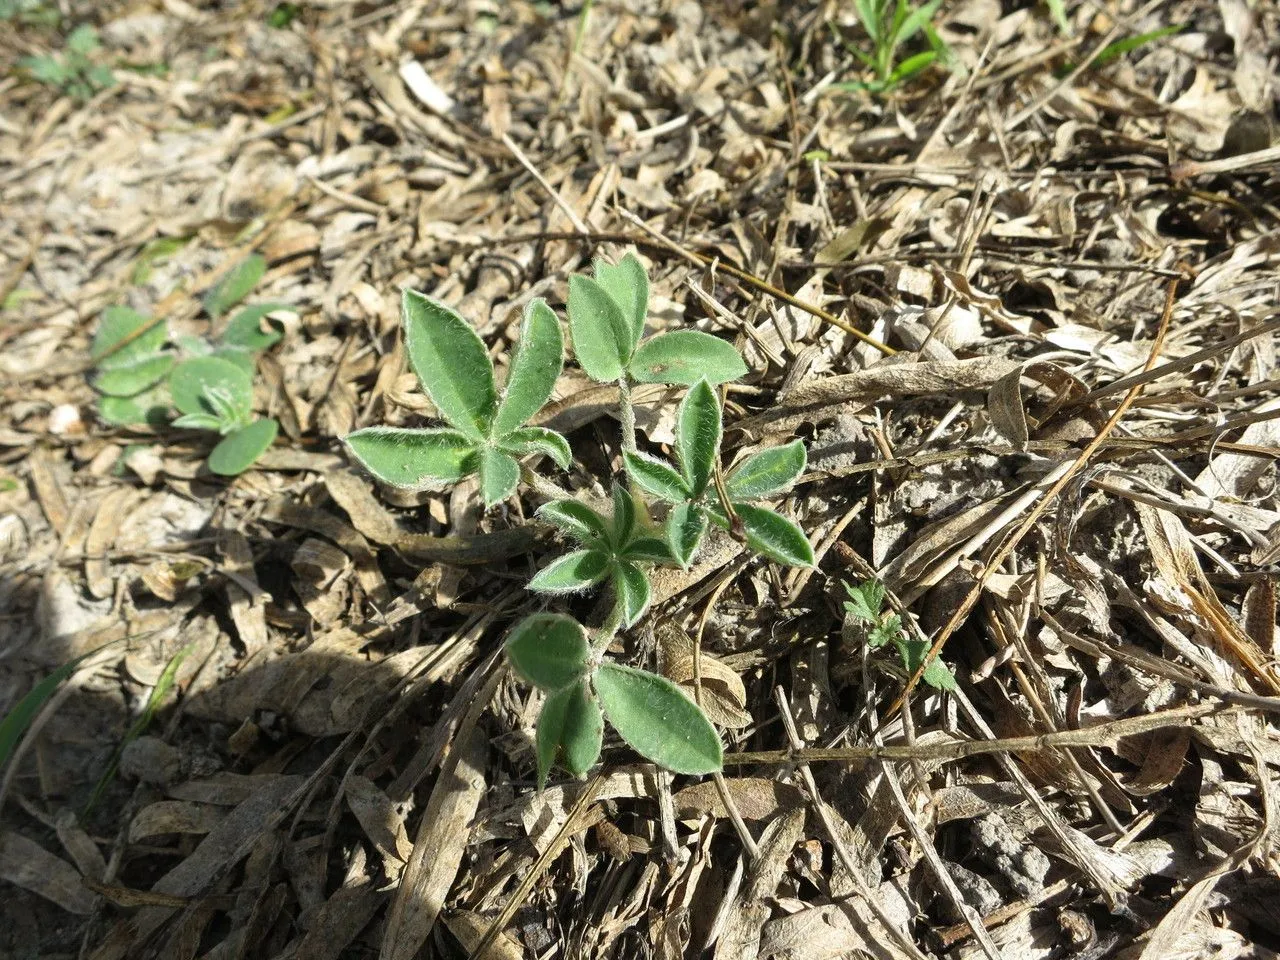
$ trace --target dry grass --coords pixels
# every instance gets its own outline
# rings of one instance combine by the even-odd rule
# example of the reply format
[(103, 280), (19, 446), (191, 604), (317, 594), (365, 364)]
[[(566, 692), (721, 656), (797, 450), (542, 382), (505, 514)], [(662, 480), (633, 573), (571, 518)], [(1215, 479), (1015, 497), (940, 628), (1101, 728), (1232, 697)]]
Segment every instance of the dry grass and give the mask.
[[(0, 81), (0, 616), (0, 704), (12, 704), (54, 667), (114, 639), (47, 702), (3, 781), (1, 954), (16, 957), (442, 957), (541, 958), (1266, 957), (1280, 947), (1274, 765), (1280, 763), (1276, 618), (1280, 172), (1275, 141), (1280, 12), (1266, 0), (1072, 3), (1070, 38), (1039, 8), (979, 0), (946, 4), (937, 23), (957, 62), (878, 98), (834, 90), (857, 66), (828, 28), (858, 37), (845, 4), (594, 3), (575, 53), (580, 10), (541, 3), (303, 0), (290, 27), (269, 28), (270, 3), (68, 3), (69, 23), (96, 22), (108, 60), (167, 71), (116, 70), (119, 84), (80, 104), (11, 72)], [(750, 561), (735, 541), (712, 542), (693, 571), (661, 573), (652, 616), (623, 639), (626, 656), (681, 674), (697, 641), (706, 677), (741, 676), (704, 689), (744, 725), (726, 729), (726, 791), (654, 771), (613, 741), (593, 779), (533, 790), (530, 692), (506, 676), (497, 652), (508, 625), (534, 605), (521, 582), (554, 549), (526, 519), (543, 499), (533, 491), (485, 514), (473, 489), (400, 498), (349, 470), (336, 439), (359, 425), (430, 418), (399, 347), (398, 290), (410, 284), (458, 307), (503, 359), (528, 298), (563, 304), (568, 274), (634, 245), (654, 276), (653, 327), (693, 326), (735, 338), (752, 371), (728, 396), (729, 450), (805, 437), (812, 471), (780, 507), (805, 525), (820, 569), (792, 572)], [(300, 318), (260, 368), (258, 407), (281, 420), (282, 437), (256, 468), (230, 483), (204, 472), (201, 436), (107, 428), (94, 417), (87, 348), (102, 308), (125, 302), (203, 336), (199, 297), (248, 248), (268, 257), (264, 297), (298, 306)], [(940, 696), (873, 651), (841, 611), (842, 581), (875, 575), (957, 674), (960, 694)], [(555, 483), (591, 495), (618, 465), (610, 396), (571, 368), (545, 418), (591, 456)], [(175, 691), (109, 777), (111, 757), (180, 649)], [(673, 392), (638, 392), (642, 443), (672, 441)], [(29, 25), (0, 34), (5, 62), (57, 46), (50, 31)], [(1107, 43), (1173, 23), (1186, 30), (1092, 70)], [(141, 272), (158, 238), (187, 240)]]

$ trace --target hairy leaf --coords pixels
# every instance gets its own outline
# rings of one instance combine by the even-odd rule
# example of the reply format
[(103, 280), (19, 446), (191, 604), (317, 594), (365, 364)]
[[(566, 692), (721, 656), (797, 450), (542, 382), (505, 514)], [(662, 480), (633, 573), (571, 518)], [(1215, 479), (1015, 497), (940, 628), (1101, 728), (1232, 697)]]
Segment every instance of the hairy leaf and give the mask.
[[(906, 670), (912, 675), (920, 666), (929, 651), (931, 644), (923, 639), (905, 639), (899, 630), (899, 638), (896, 642)], [(942, 690), (955, 691), (958, 687), (953, 674), (940, 659), (934, 658), (921, 676), (929, 686)]]
[(593, 682), (605, 715), (624, 740), (641, 755), (676, 773), (691, 774), (708, 774), (721, 771), (723, 763), (722, 745), (717, 733), (700, 709), (675, 684), (657, 675), (605, 661), (600, 665)]
[(702, 380), (717, 384), (739, 379), (747, 373), (747, 367), (736, 349), (729, 343), (711, 335), (697, 331), (676, 331), (658, 335), (644, 342), (635, 352), (629, 366), (630, 377), (639, 382), (693, 385)]
[(174, 404), (181, 412), (187, 414), (202, 413), (219, 415), (219, 410), (210, 400), (210, 394), (224, 394), (234, 409), (247, 412), (252, 404), (252, 375), (226, 359), (211, 356), (189, 359), (175, 367), (169, 378), (169, 386)]
[(503, 396), (494, 419), (493, 430), (495, 436), (504, 436), (519, 427), (535, 414), (549, 399), (563, 366), (563, 340), (558, 320), (544, 299), (532, 300), (525, 310), (519, 339), (515, 347)]
[(624, 451), (623, 456), (627, 472), (633, 483), (649, 493), (671, 503), (680, 503), (692, 496), (689, 484), (681, 474), (663, 461), (644, 453), (629, 451)]
[(231, 320), (222, 335), (221, 340), (224, 344), (255, 352), (268, 349), (283, 338), (283, 327), (279, 322), (266, 319), (271, 313), (288, 310), (297, 313), (296, 309), (287, 305), (278, 303), (268, 303), (249, 306), (239, 311)]
[(654, 537), (646, 536), (632, 540), (622, 552), (622, 556), (628, 560), (645, 562), (660, 563), (670, 562), (674, 559), (669, 544), (664, 540)]
[(698, 505), (686, 502), (675, 506), (669, 514), (666, 525), (667, 540), (675, 559), (683, 567), (687, 568), (695, 555), (707, 528), (708, 522), (706, 514)]
[(447, 306), (413, 290), (405, 290), (402, 299), (402, 320), (410, 363), (422, 386), (446, 420), (469, 437), (478, 440), (487, 437), (497, 401), (493, 367), (483, 343), (470, 324)]
[(612, 495), (614, 507), (612, 527), (612, 542), (617, 546), (622, 546), (629, 542), (636, 528), (636, 504), (630, 491), (620, 483), (615, 482), (612, 489)]
[(631, 356), (632, 341), (630, 327), (619, 306), (600, 284), (586, 276), (571, 275), (567, 308), (574, 350), (579, 364), (591, 378), (604, 383), (616, 382), (622, 375)]
[(595, 260), (594, 269), (596, 281), (610, 296), (619, 307), (630, 332), (629, 352), (633, 350), (642, 337), (648, 308), (649, 294), (649, 281), (644, 267), (634, 253), (629, 251), (615, 266), (600, 259)]
[(560, 690), (580, 679), (585, 672), (590, 650), (583, 628), (572, 618), (562, 614), (550, 613), (538, 613), (527, 617), (514, 627), (505, 643), (505, 652), (513, 668), (526, 681), (546, 691)]
[(704, 380), (688, 391), (680, 407), (676, 440), (681, 468), (689, 485), (691, 497), (696, 499), (706, 490), (718, 458), (722, 427), (719, 400), (713, 388)]
[(902, 642), (902, 625), (900, 616), (895, 614), (881, 622), (875, 624), (867, 634), (867, 645), (873, 649), (882, 647), (891, 642)]
[(210, 453), (207, 462), (212, 473), (223, 476), (235, 476), (247, 469), (271, 446), (278, 433), (278, 421), (268, 418), (257, 420), (224, 436)]
[(134, 396), (153, 386), (164, 378), (175, 365), (175, 358), (168, 354), (157, 354), (140, 360), (136, 363), (128, 366), (115, 366), (104, 369), (94, 377), (93, 386), (100, 392), (109, 396), (126, 397)]
[(481, 484), (482, 497), (486, 506), (492, 506), (507, 498), (515, 491), (520, 475), (520, 469), (517, 461), (504, 452), (488, 447), (484, 447), (480, 449), (478, 468)]
[(264, 257), (255, 253), (248, 256), (232, 267), (206, 295), (203, 303), (205, 311), (210, 317), (218, 317), (245, 298), (263, 277), (267, 265)]
[(344, 437), (344, 442), (357, 461), (377, 479), (392, 486), (408, 489), (418, 489), (440, 483), (455, 482), (478, 469), (478, 459), (474, 443), (461, 432), (448, 429), (413, 429), (373, 427), (356, 431)]
[(222, 419), (218, 416), (200, 413), (202, 414), (183, 414), (172, 421), (171, 426), (183, 429), (190, 429), (220, 432), (224, 425)]
[(806, 452), (802, 441), (796, 440), (787, 444), (761, 451), (745, 459), (726, 476), (725, 485), (731, 500), (753, 500), (767, 496), (788, 486), (803, 473), (806, 465)]
[(812, 548), (802, 530), (792, 521), (771, 510), (746, 504), (734, 503), (734, 509), (744, 526), (749, 546), (778, 563), (795, 566), (811, 567), (815, 561)]
[(516, 457), (534, 454), (542, 454), (550, 457), (563, 469), (568, 469), (572, 456), (567, 440), (556, 431), (540, 427), (523, 427), (503, 436), (499, 443), (499, 448)]
[(538, 790), (544, 789), (549, 772), (557, 757), (561, 756), (564, 767), (576, 777), (582, 777), (595, 763), (601, 751), (603, 732), (603, 719), (599, 704), (589, 697), (585, 683), (577, 682), (548, 696), (544, 703), (537, 723), (536, 740)]
[(858, 621), (876, 623), (884, 606), (886, 591), (883, 584), (873, 578), (856, 585), (846, 582), (844, 585), (850, 600), (845, 602), (844, 609)]
[(577, 501), (565, 499), (548, 503), (542, 506), (536, 513), (539, 518), (556, 526), (565, 533), (584, 544), (596, 541), (609, 542), (609, 528), (606, 520), (594, 511)]
[[(163, 346), (168, 337), (167, 324), (162, 321), (139, 333), (152, 322), (150, 318), (125, 306), (108, 306), (103, 312), (91, 348), (90, 356), (100, 370), (110, 370), (130, 366), (157, 353)], [(128, 338), (136, 335), (136, 339), (132, 340), (109, 355), (110, 351)]]
[(607, 575), (612, 561), (608, 555), (598, 550), (577, 550), (558, 558), (538, 572), (527, 585), (528, 590), (547, 593), (570, 593), (584, 590), (600, 582)]
[(105, 396), (99, 397), (97, 403), (98, 415), (105, 423), (122, 426), (126, 426), (146, 424), (158, 428), (163, 425), (169, 409), (170, 401), (169, 391), (166, 383), (162, 382), (152, 388), (131, 397), (117, 397)]
[(620, 604), (623, 612), (622, 626), (628, 628), (635, 624), (643, 615), (650, 602), (650, 587), (647, 576), (636, 564), (626, 560), (616, 562), (613, 568), (612, 581), (615, 592), (615, 602)]

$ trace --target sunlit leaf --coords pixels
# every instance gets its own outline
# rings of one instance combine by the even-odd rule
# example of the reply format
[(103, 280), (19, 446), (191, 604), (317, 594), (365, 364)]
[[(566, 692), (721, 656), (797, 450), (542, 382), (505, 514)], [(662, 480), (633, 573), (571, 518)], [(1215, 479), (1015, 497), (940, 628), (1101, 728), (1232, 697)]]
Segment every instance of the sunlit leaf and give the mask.
[(629, 371), (634, 380), (644, 383), (660, 383), (692, 385), (703, 379), (715, 384), (736, 380), (747, 374), (747, 367), (736, 349), (726, 341), (698, 331), (675, 331), (655, 336), (641, 344), (631, 359)]
[(605, 661), (601, 664), (592, 681), (605, 715), (626, 743), (643, 756), (676, 773), (693, 774), (709, 774), (722, 770), (723, 752), (719, 736), (700, 709), (673, 683), (657, 675)]
[(505, 652), (513, 668), (525, 681), (548, 691), (560, 690), (580, 679), (585, 672), (590, 650), (583, 628), (573, 619), (563, 614), (539, 613), (527, 617), (514, 627), (505, 643)]
[(549, 772), (558, 755), (565, 769), (577, 777), (581, 777), (596, 763), (601, 751), (603, 731), (602, 713), (598, 703), (588, 695), (585, 682), (577, 682), (548, 696), (544, 703), (537, 723), (536, 742), (538, 790), (544, 789)]
[(647, 536), (632, 540), (621, 553), (623, 557), (630, 560), (657, 563), (665, 563), (674, 560), (669, 544), (664, 540), (654, 537)]
[(606, 383), (615, 382), (620, 378), (630, 358), (632, 345), (631, 329), (619, 306), (600, 284), (590, 278), (576, 274), (571, 276), (567, 309), (574, 351), (580, 366), (592, 379)]
[(691, 491), (689, 484), (675, 469), (657, 458), (640, 452), (624, 451), (623, 456), (628, 475), (635, 484), (647, 492), (671, 503), (681, 502), (689, 498)]
[(583, 504), (576, 501), (566, 499), (547, 503), (536, 512), (539, 518), (554, 525), (570, 536), (583, 543), (588, 543), (597, 540), (607, 542), (609, 538), (609, 528), (604, 518)]
[(558, 319), (543, 299), (535, 299), (525, 309), (519, 339), (515, 347), (503, 396), (499, 404), (493, 425), (493, 435), (504, 436), (519, 427), (540, 410), (550, 397), (563, 366), (563, 342)]
[(844, 609), (857, 620), (865, 622), (877, 622), (883, 609), (886, 593), (884, 586), (879, 581), (872, 579), (856, 585), (849, 583), (843, 584), (850, 599), (844, 603)]
[(210, 453), (207, 462), (211, 472), (224, 476), (235, 476), (247, 469), (271, 446), (278, 432), (278, 422), (269, 418), (257, 420), (224, 436)]
[(612, 524), (612, 540), (615, 545), (625, 545), (631, 538), (636, 527), (636, 504), (630, 491), (620, 483), (615, 482), (612, 489), (612, 495), (614, 508)]
[(217, 415), (219, 411), (209, 400), (210, 391), (225, 394), (235, 409), (248, 412), (252, 404), (252, 375), (226, 359), (209, 356), (186, 360), (175, 367), (169, 378), (169, 386), (174, 405), (185, 414), (203, 413)]
[(895, 614), (878, 623), (868, 632), (867, 639), (868, 646), (874, 649), (884, 646), (892, 642), (900, 642), (902, 638), (902, 628), (901, 617)]
[(293, 307), (278, 303), (268, 303), (248, 306), (237, 312), (222, 334), (221, 341), (225, 344), (251, 351), (260, 351), (268, 349), (283, 338), (283, 326), (280, 322), (267, 319), (269, 314), (287, 310), (296, 312)]
[(746, 458), (729, 473), (724, 482), (731, 500), (753, 500), (767, 496), (788, 486), (803, 473), (806, 465), (806, 452), (802, 441), (796, 440), (787, 444), (761, 451)]
[(249, 255), (230, 268), (206, 295), (203, 302), (205, 312), (211, 317), (218, 317), (245, 298), (254, 288), (262, 278), (267, 266), (265, 258), (255, 253)]
[[(91, 359), (101, 371), (131, 366), (157, 353), (164, 345), (168, 336), (167, 325), (163, 320), (152, 325), (152, 319), (125, 306), (110, 306), (104, 309), (90, 351)], [(117, 345), (136, 335), (136, 337), (113, 351)]]
[(624, 628), (632, 626), (642, 617), (650, 602), (650, 587), (647, 576), (636, 564), (625, 559), (616, 563), (613, 568), (612, 582), (615, 592), (615, 601), (623, 608), (622, 624)]
[(642, 337), (648, 308), (649, 294), (649, 282), (645, 269), (633, 252), (629, 252), (615, 265), (598, 258), (594, 265), (595, 280), (610, 296), (619, 307), (628, 325), (630, 336), (629, 350), (633, 350)]
[(722, 430), (720, 405), (715, 390), (703, 380), (688, 391), (680, 407), (676, 439), (680, 464), (693, 498), (701, 496), (710, 481), (718, 456)]
[(126, 397), (134, 396), (151, 387), (163, 379), (170, 371), (176, 362), (174, 356), (167, 354), (157, 354), (140, 360), (131, 366), (114, 366), (104, 369), (93, 377), (93, 385), (98, 391), (109, 396)]
[(344, 442), (357, 461), (376, 478), (392, 486), (409, 489), (419, 489), (427, 486), (456, 481), (478, 469), (478, 459), (474, 443), (460, 432), (448, 429), (414, 429), (370, 427), (346, 435)]
[(486, 506), (491, 506), (507, 498), (515, 491), (520, 475), (520, 470), (518, 462), (507, 454), (489, 447), (485, 447), (480, 450), (478, 468), (481, 484), (482, 497)]
[(425, 391), (435, 404), (442, 416), (456, 428), (476, 440), (486, 437), (494, 415), (497, 399), (493, 368), (484, 344), (469, 323), (445, 305), (413, 290), (404, 290), (402, 302), (402, 322), (411, 365)]
[(815, 562), (812, 548), (802, 530), (792, 521), (771, 510), (747, 504), (734, 503), (734, 510), (743, 524), (749, 546), (778, 563), (795, 566), (810, 567)]
[(527, 585), (528, 590), (547, 593), (566, 593), (582, 591), (600, 582), (608, 573), (611, 562), (609, 555), (597, 550), (577, 550), (558, 558), (538, 572)]
[(687, 502), (675, 506), (668, 516), (666, 527), (667, 540), (676, 561), (687, 568), (695, 555), (707, 528), (708, 522), (705, 512), (697, 505)]
[(106, 423), (121, 426), (131, 426), (146, 425), (157, 428), (163, 426), (170, 407), (169, 391), (166, 383), (161, 382), (150, 389), (130, 397), (119, 397), (103, 396), (98, 398), (97, 407), (99, 417)]
[(540, 427), (523, 427), (504, 436), (499, 443), (499, 448), (516, 457), (534, 454), (548, 455), (561, 469), (568, 469), (573, 455), (566, 439), (556, 431)]

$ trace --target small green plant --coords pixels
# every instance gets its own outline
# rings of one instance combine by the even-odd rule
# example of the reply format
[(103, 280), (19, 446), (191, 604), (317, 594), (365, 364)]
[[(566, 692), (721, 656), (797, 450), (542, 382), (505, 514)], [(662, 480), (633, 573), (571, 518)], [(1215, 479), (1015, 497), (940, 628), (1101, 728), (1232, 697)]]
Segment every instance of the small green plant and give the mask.
[[(172, 426), (213, 431), (223, 437), (208, 456), (208, 469), (219, 475), (234, 476), (249, 468), (276, 438), (279, 424), (273, 419), (254, 419), (252, 381), (258, 354), (281, 340), (282, 332), (268, 321), (269, 314), (290, 308), (277, 302), (245, 306), (230, 319), (216, 345), (195, 337), (175, 337), (182, 354), (166, 348), (170, 338), (164, 319), (153, 319), (121, 305), (106, 308), (90, 352), (96, 363), (93, 385), (99, 393), (98, 414), (107, 424), (164, 426), (171, 407), (179, 410)], [(236, 264), (210, 291), (203, 302), (205, 313), (215, 322), (247, 296), (265, 273), (265, 259), (253, 254)]]
[[(649, 296), (648, 276), (637, 258), (630, 253), (615, 265), (597, 260), (593, 277), (571, 276), (567, 318), (578, 363), (593, 379), (617, 384), (624, 457), (631, 487), (614, 482), (608, 515), (572, 498), (546, 503), (537, 513), (577, 545), (540, 570), (527, 587), (550, 596), (574, 594), (607, 582), (613, 598), (603, 625), (590, 633), (568, 614), (545, 612), (526, 617), (509, 634), (504, 648), (515, 673), (547, 694), (537, 725), (536, 756), (539, 789), (557, 758), (572, 775), (582, 776), (600, 756), (605, 719), (641, 755), (677, 773), (707, 774), (723, 768), (719, 735), (699, 707), (674, 683), (656, 674), (612, 662), (604, 655), (621, 630), (638, 625), (650, 606), (652, 569), (657, 565), (692, 562), (708, 520), (724, 527), (773, 560), (797, 565), (812, 565), (813, 552), (799, 527), (779, 514), (744, 502), (766, 496), (793, 481), (805, 467), (804, 449), (798, 442), (749, 457), (721, 483), (718, 464), (722, 430), (720, 401), (711, 385), (743, 376), (747, 369), (733, 345), (707, 334), (681, 330), (643, 339)], [(483, 501), (490, 506), (510, 496), (524, 474), (516, 458), (541, 453), (566, 470), (573, 455), (565, 438), (549, 430), (524, 426), (548, 400), (563, 366), (563, 341), (557, 316), (542, 299), (526, 307), (503, 392), (499, 392), (487, 351), (468, 323), (447, 307), (414, 291), (405, 291), (401, 315), (411, 366), (448, 426), (422, 429), (365, 428), (344, 438), (353, 457), (381, 482), (409, 488), (452, 483), (478, 473)], [(630, 385), (650, 382), (691, 385), (680, 411), (679, 470), (636, 452)], [(655, 524), (641, 491), (656, 492), (672, 506), (665, 527)], [(727, 492), (717, 503), (707, 493), (713, 481)]]
[(0, 21), (16, 21), (27, 26), (49, 27), (56, 26), (60, 20), (60, 14), (56, 7), (45, 0), (0, 0)]
[(275, 29), (285, 29), (302, 14), (301, 7), (296, 4), (288, 2), (283, 2), (277, 4), (267, 15), (267, 25)]
[[(859, 20), (871, 43), (870, 54), (848, 42), (837, 31), (837, 36), (848, 50), (874, 74), (873, 80), (847, 82), (833, 85), (836, 89), (881, 92), (888, 90), (918, 74), (936, 62), (950, 60), (950, 52), (933, 27), (932, 20), (942, 0), (932, 0), (913, 8), (907, 0), (852, 0)], [(929, 49), (909, 56), (901, 62), (897, 60), (899, 49), (922, 32), (929, 45)]]
[[(844, 584), (850, 599), (844, 603), (844, 609), (853, 620), (868, 625), (867, 642), (869, 647), (876, 649), (892, 644), (897, 650), (907, 674), (914, 674), (928, 653), (930, 645), (924, 638), (911, 638), (903, 627), (901, 616), (897, 614), (890, 615), (885, 607), (886, 593), (884, 586), (876, 580), (868, 580), (855, 586), (849, 583)], [(933, 659), (921, 678), (932, 687), (942, 690), (957, 690), (954, 674), (938, 659)]]
[(91, 25), (81, 25), (67, 35), (62, 53), (58, 55), (41, 55), (24, 58), (20, 63), (33, 79), (59, 89), (65, 94), (79, 100), (87, 100), (95, 94), (114, 85), (116, 79), (108, 66), (94, 63), (92, 57), (100, 48), (97, 32)]

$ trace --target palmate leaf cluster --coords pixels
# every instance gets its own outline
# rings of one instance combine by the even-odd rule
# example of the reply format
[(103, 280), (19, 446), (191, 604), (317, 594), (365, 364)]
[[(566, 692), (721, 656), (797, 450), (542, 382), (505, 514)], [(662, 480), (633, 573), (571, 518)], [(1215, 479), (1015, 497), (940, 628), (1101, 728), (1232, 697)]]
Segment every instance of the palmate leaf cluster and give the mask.
[[(269, 316), (290, 307), (276, 302), (244, 306), (230, 320), (215, 344), (193, 337), (175, 337), (177, 350), (169, 349), (170, 335), (164, 318), (154, 319), (121, 305), (105, 309), (90, 351), (96, 367), (91, 382), (99, 393), (98, 414), (105, 422), (119, 426), (142, 425), (162, 427), (175, 407), (178, 413), (171, 426), (215, 432), (221, 437), (206, 461), (212, 473), (232, 477), (249, 468), (273, 442), (278, 432), (277, 420), (253, 417), (253, 378), (258, 354), (274, 345), (284, 335)], [(248, 296), (265, 272), (265, 259), (253, 254), (234, 265), (210, 291), (203, 302), (205, 313), (215, 322)]]
[[(610, 662), (602, 655), (618, 631), (639, 623), (650, 604), (654, 566), (692, 563), (709, 525), (718, 525), (777, 563), (812, 565), (813, 551), (798, 525), (756, 502), (786, 488), (805, 470), (805, 451), (800, 441), (752, 454), (721, 477), (722, 409), (713, 385), (742, 377), (747, 369), (736, 349), (726, 341), (698, 331), (675, 331), (644, 337), (650, 289), (646, 272), (633, 253), (613, 264), (597, 260), (593, 277), (571, 276), (566, 306), (576, 362), (593, 380), (620, 384), (620, 418), (626, 422), (632, 383), (666, 383), (690, 386), (680, 407), (675, 466), (628, 448), (623, 453), (629, 484), (615, 483), (605, 511), (569, 498), (546, 503), (537, 514), (573, 541), (573, 548), (544, 566), (527, 585), (531, 591), (554, 597), (609, 586), (613, 611), (592, 638), (573, 618), (557, 613), (535, 614), (515, 625), (505, 652), (519, 676), (547, 693), (537, 729), (538, 778), (541, 785), (557, 757), (571, 773), (582, 775), (600, 755), (605, 719), (642, 755), (678, 773), (708, 773), (721, 769), (720, 737), (705, 715), (675, 684), (655, 674)], [(532, 300), (524, 310), (503, 388), (485, 346), (468, 322), (444, 304), (411, 289), (403, 295), (402, 320), (410, 365), (447, 426), (416, 428), (371, 427), (343, 438), (353, 457), (379, 481), (402, 489), (437, 487), (477, 475), (481, 497), (490, 507), (510, 497), (521, 480), (523, 456), (542, 455), (567, 470), (572, 454), (563, 435), (531, 424), (552, 394), (565, 358), (560, 322), (545, 300)], [(642, 492), (667, 503), (667, 522), (655, 524)]]

